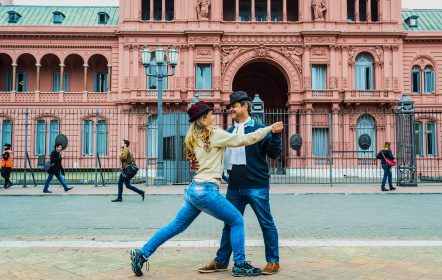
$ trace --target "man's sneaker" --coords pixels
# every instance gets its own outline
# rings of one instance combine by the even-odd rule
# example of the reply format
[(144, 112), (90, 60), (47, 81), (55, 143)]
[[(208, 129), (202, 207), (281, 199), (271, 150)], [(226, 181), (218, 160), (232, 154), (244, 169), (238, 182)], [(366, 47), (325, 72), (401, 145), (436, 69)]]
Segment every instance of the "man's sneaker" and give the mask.
[(208, 273), (217, 272), (226, 271), (228, 266), (222, 265), (218, 263), (214, 260), (212, 260), (209, 264), (197, 270), (201, 273)]
[(266, 266), (262, 271), (262, 274), (267, 275), (271, 275), (277, 273), (279, 270), (280, 266), (278, 262), (268, 262)]
[(261, 269), (253, 267), (250, 263), (251, 262), (246, 262), (241, 266), (237, 266), (235, 265), (232, 270), (232, 274), (234, 277), (253, 276), (257, 276), (262, 274), (262, 273)]
[(138, 277), (143, 275), (142, 269), (145, 262), (147, 261), (138, 249), (134, 249), (130, 251), (131, 259), (131, 266), (133, 271)]

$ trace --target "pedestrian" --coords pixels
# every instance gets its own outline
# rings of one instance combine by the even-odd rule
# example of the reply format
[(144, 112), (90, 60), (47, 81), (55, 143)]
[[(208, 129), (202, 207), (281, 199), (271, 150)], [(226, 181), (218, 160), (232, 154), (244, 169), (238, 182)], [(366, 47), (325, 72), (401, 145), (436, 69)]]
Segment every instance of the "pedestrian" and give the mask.
[(66, 193), (74, 187), (68, 187), (64, 180), (65, 171), (62, 165), (62, 158), (61, 153), (63, 149), (63, 145), (58, 143), (54, 145), (54, 149), (51, 153), (50, 155), (50, 159), (51, 167), (47, 170), (48, 174), (49, 174), (44, 186), (43, 193), (52, 193), (52, 191), (49, 191), (49, 185), (52, 180), (54, 176), (56, 177), (64, 189)]
[[(390, 148), (391, 144), (390, 142), (385, 142), (384, 147), (377, 155), (378, 156), (375, 157), (381, 161), (381, 165), (384, 172), (383, 178), (381, 184), (381, 190), (384, 191), (393, 191), (397, 189), (393, 187), (392, 182), (392, 173), (391, 169), (394, 164), (395, 164), (394, 159), (395, 159), (392, 152)], [(385, 189), (385, 185), (388, 178), (389, 189)]]
[(221, 176), (223, 169), (223, 155), (226, 147), (236, 147), (254, 144), (262, 139), (271, 132), (275, 133), (281, 131), (283, 127), (281, 121), (270, 126), (261, 128), (252, 133), (245, 135), (231, 134), (214, 125), (214, 119), (211, 108), (205, 103), (201, 101), (191, 106), (188, 113), (191, 124), (185, 139), (185, 146), (186, 158), (191, 161), (198, 161), (200, 166), (189, 185), (184, 192), (184, 204), (173, 221), (168, 225), (159, 230), (142, 248), (131, 251), (132, 269), (137, 276), (141, 276), (143, 265), (159, 246), (174, 236), (184, 231), (202, 211), (230, 225), (232, 237), (230, 241), (233, 251), (234, 266), (232, 270), (232, 276), (255, 276), (261, 274), (261, 270), (252, 266), (245, 258), (245, 242), (243, 217), (239, 211), (219, 193), (219, 186), (221, 182)]
[(13, 186), (13, 184), (10, 180), (10, 176), (12, 171), (12, 167), (14, 166), (13, 152), (11, 148), (11, 144), (5, 143), (3, 146), (2, 156), (1, 161), (1, 175), (4, 179), (5, 180), (4, 185), (4, 189), (8, 189), (9, 187)]
[[(261, 228), (264, 240), (266, 261), (268, 265), (262, 270), (262, 274), (269, 275), (277, 273), (280, 267), (279, 259), (278, 233), (274, 222), (270, 207), (270, 198), (269, 193), (270, 181), (269, 166), (265, 156), (275, 159), (279, 156), (282, 150), (280, 133), (271, 133), (262, 140), (257, 143), (246, 147), (232, 148), (227, 148), (225, 154), (225, 165), (228, 175), (228, 187), (226, 195), (226, 199), (234, 205), (239, 211), (243, 215), (247, 205), (250, 205), (257, 218)], [(263, 124), (253, 121), (250, 116), (252, 105), (246, 92), (242, 91), (235, 91), (230, 95), (229, 112), (235, 124), (227, 130), (228, 133), (237, 134), (249, 134), (264, 126)], [(219, 249), (214, 260), (207, 265), (199, 269), (199, 272), (206, 273), (222, 271), (227, 269), (232, 251), (230, 243), (231, 235), (231, 230), (230, 225), (225, 224), (223, 231)]]
[[(112, 202), (122, 202), (123, 186), (124, 183), (126, 187), (127, 188), (137, 193), (142, 197), (142, 201), (144, 201), (145, 196), (145, 192), (141, 190), (130, 184), (130, 179), (129, 179), (124, 176), (123, 177), (123, 172), (121, 172), (118, 182), (118, 194), (116, 199), (112, 200)], [(134, 157), (128, 148), (130, 144), (130, 140), (123, 140), (121, 143), (121, 151), (119, 157), (122, 167), (122, 171), (131, 163), (135, 161)]]

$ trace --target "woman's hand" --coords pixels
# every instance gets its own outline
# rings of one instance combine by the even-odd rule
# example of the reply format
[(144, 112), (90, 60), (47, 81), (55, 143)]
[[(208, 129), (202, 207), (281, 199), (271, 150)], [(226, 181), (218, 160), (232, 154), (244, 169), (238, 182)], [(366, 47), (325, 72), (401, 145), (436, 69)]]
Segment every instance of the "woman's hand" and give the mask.
[(271, 125), (272, 129), (272, 133), (280, 133), (283, 129), (284, 127), (283, 122), (277, 122)]

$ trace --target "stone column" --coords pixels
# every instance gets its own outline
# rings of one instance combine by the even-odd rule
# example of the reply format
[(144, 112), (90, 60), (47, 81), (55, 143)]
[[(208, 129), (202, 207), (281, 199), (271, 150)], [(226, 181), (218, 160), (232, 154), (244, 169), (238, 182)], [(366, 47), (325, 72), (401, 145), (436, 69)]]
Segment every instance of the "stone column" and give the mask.
[(251, 21), (256, 21), (255, 8), (255, 0), (251, 0)]
[(108, 67), (108, 71), (107, 86), (107, 91), (110, 92), (111, 92), (111, 87), (112, 83), (111, 85), (112, 73), (112, 66), (113, 65), (109, 64), (106, 66)]
[(342, 46), (342, 80), (342, 87), (343, 89), (347, 89), (349, 88), (349, 84), (350, 82), (348, 70), (349, 66), (348, 59), (348, 47), (344, 46), (343, 48)]
[(65, 65), (63, 64), (58, 65), (60, 66), (60, 90), (58, 91), (63, 92), (64, 92), (64, 71)]
[(239, 21), (239, 0), (236, 0), (235, 5), (235, 15), (236, 21)]
[(312, 156), (312, 108), (306, 108), (306, 135), (306, 154), (307, 158), (311, 158)]
[(162, 0), (162, 18), (161, 16), (162, 21), (165, 21), (166, 17), (166, 13), (165, 0)]
[(13, 68), (12, 83), (11, 88), (12, 90), (10, 91), (15, 92), (16, 90), (16, 71), (18, 64), (14, 63), (12, 64), (11, 64)]
[(214, 84), (213, 82), (212, 88), (215, 90), (214, 95), (215, 93), (215, 98), (220, 99), (220, 90), (222, 86), (221, 73), (221, 53), (219, 44), (214, 46), (215, 51), (214, 56), (214, 61), (213, 80)]
[(336, 82), (336, 54), (335, 49), (336, 51), (336, 46), (334, 45), (330, 45), (329, 49), (330, 51), (330, 78), (329, 80), (330, 82), (327, 88), (334, 89), (337, 87)]
[(303, 81), (303, 86), (304, 90), (310, 88), (311, 88), (310, 81), (310, 46), (305, 46), (304, 51), (302, 57), (302, 63)]
[(36, 91), (39, 92), (40, 90), (40, 70), (42, 65), (38, 63), (36, 64), (35, 64), (37, 72), (36, 73)]
[(151, 21), (155, 20), (154, 19), (154, 0), (150, 0), (150, 16), (149, 16)]
[(267, 21), (272, 21), (271, 16), (271, 0), (267, 0)]
[(360, 18), (359, 11), (359, 0), (354, 0), (355, 2), (354, 6), (355, 8), (355, 21), (358, 22)]
[(367, 22), (371, 22), (372, 21), (371, 16), (371, 0), (366, 0), (366, 12)]
[[(287, 20), (287, 0), (283, 0), (283, 22), (286, 22)], [(298, 5), (299, 7), (299, 3), (298, 1)]]
[(83, 64), (84, 70), (84, 82), (83, 91), (86, 92), (87, 92), (87, 88), (88, 76), (88, 69), (89, 65), (87, 64)]

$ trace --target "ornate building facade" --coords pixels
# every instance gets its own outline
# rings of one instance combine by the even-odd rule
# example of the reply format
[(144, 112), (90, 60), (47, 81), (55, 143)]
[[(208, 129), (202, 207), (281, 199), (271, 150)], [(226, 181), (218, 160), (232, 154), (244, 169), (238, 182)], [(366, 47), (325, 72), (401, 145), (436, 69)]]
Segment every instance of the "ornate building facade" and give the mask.
[[(125, 111), (136, 108), (155, 111), (157, 104), (157, 81), (146, 76), (140, 53), (143, 48), (178, 48), (179, 60), (175, 74), (164, 81), (164, 104), (166, 108), (185, 109), (195, 96), (212, 104), (218, 110), (226, 107), (230, 93), (235, 90), (245, 90), (252, 97), (258, 93), (267, 108), (276, 110), (313, 112), (318, 110), (336, 112), (348, 110), (392, 109), (404, 92), (408, 92), (418, 108), (442, 108), (441, 86), (442, 38), (442, 10), (401, 10), (401, 0), (185, 0), (148, 0), (120, 1), (119, 7), (68, 7), (0, 6), (0, 108), (68, 109), (103, 108)], [(337, 128), (332, 137), (336, 145), (354, 145), (357, 141), (357, 132), (347, 136), (347, 131), (357, 128), (359, 122), (373, 128), (373, 141), (378, 148), (385, 141), (393, 138), (393, 115), (377, 113), (366, 114), (342, 116), (344, 125)], [(327, 141), (330, 132), (314, 132), (321, 120), (306, 113), (297, 119), (288, 117), (287, 122), (303, 123), (306, 156), (325, 153), (313, 147), (315, 141)], [(424, 119), (422, 123), (422, 135), (426, 135), (431, 129), (427, 122), (433, 123), (434, 138), (442, 120)], [(442, 152), (442, 142), (435, 139), (432, 150)], [(3, 113), (1, 121), (8, 123), (8, 115)], [(152, 62), (149, 71), (156, 70), (155, 61)], [(334, 123), (340, 122), (340, 116), (336, 113)], [(428, 143), (422, 136), (423, 150)], [(85, 134), (84, 129), (79, 128), (79, 134)]]

